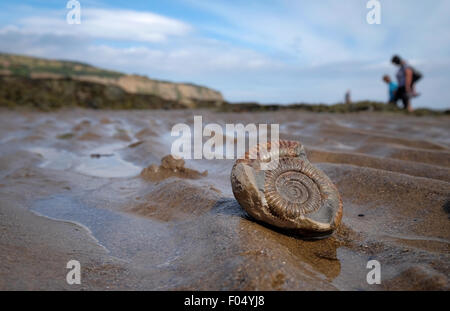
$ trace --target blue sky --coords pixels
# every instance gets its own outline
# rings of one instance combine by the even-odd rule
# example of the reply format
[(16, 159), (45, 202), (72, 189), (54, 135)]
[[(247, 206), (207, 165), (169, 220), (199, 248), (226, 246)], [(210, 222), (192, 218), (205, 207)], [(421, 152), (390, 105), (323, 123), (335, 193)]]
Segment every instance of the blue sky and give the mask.
[(82, 61), (104, 68), (146, 75), (152, 78), (201, 84), (221, 91), (226, 99), (232, 101), (256, 101), (264, 103), (293, 103), (297, 102), (332, 103), (342, 101), (345, 91), (350, 89), (354, 100), (386, 100), (388, 88), (380, 81), (383, 74), (395, 75), (395, 68), (388, 62), (393, 54), (399, 54), (424, 73), (424, 78), (416, 87), (422, 95), (413, 102), (414, 107), (450, 108), (450, 1), (381, 0), (381, 25), (369, 25), (366, 21), (366, 0), (277, 0), (153, 0), (143, 1), (81, 0), (81, 25), (68, 25), (66, 21), (66, 0), (54, 1), (4, 1), (0, 2), (0, 51), (52, 58)]

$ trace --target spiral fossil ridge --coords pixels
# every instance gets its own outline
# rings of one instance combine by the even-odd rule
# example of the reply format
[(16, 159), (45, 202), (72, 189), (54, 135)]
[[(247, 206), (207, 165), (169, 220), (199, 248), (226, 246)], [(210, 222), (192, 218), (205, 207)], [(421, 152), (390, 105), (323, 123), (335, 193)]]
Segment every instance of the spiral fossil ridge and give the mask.
[[(244, 159), (237, 160), (232, 169), (231, 178), (233, 192), (238, 202), (248, 214), (258, 220), (280, 228), (293, 230), (299, 233), (309, 234), (330, 233), (338, 227), (342, 216), (342, 202), (337, 189), (328, 177), (320, 170), (312, 165), (308, 160), (303, 146), (298, 142), (280, 140), (274, 144), (269, 143), (262, 145), (258, 145), (247, 152)], [(274, 156), (278, 157), (278, 164), (269, 170), (260, 170), (260, 163), (269, 161)]]

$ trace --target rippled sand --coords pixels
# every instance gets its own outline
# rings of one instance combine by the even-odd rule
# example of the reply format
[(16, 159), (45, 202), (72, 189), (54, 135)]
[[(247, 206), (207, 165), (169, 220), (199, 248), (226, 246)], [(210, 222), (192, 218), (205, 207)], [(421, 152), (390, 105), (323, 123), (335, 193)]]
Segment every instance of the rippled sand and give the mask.
[[(163, 290), (181, 289), (222, 290), (380, 290), (390, 289), (417, 290), (449, 290), (450, 268), (450, 117), (411, 117), (395, 114), (319, 114), (299, 112), (251, 113), (216, 113), (209, 111), (104, 111), (74, 110), (51, 113), (16, 112), (1, 110), (0, 120), (0, 289), (140, 289)], [(245, 214), (233, 197), (229, 177), (233, 160), (187, 160), (183, 165), (161, 161), (171, 151), (171, 127), (178, 122), (193, 125), (193, 115), (203, 115), (203, 124), (212, 123), (279, 123), (282, 139), (300, 140), (305, 146), (310, 160), (329, 175), (340, 191), (344, 205), (343, 223), (338, 231), (327, 239), (310, 240), (288, 235), (257, 223)], [(72, 259), (80, 260), (82, 268), (82, 285), (69, 286), (66, 282), (66, 263)], [(368, 261), (373, 259), (381, 263), (382, 285), (369, 285), (366, 280)]]

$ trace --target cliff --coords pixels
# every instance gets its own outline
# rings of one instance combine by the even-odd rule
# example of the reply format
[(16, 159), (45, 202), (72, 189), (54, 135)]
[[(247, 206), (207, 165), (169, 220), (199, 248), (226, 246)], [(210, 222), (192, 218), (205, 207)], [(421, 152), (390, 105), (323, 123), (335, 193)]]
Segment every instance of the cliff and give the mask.
[[(0, 76), (5, 77), (19, 77), (34, 80), (69, 80), (78, 81), (117, 87), (129, 94), (157, 96), (164, 100), (172, 102), (176, 102), (187, 108), (193, 108), (197, 106), (198, 102), (208, 102), (219, 106), (224, 100), (221, 93), (212, 89), (205, 87), (187, 83), (175, 83), (151, 79), (144, 76), (123, 74), (119, 72), (101, 69), (90, 65), (78, 62), (53, 60), (17, 55), (0, 53)], [(22, 79), (15, 82), (26, 80)]]

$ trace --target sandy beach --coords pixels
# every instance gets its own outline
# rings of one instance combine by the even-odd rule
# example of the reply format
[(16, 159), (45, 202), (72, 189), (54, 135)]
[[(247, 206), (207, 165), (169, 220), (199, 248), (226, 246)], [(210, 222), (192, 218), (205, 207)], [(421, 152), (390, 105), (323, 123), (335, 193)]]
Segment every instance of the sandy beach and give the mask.
[[(243, 113), (223, 113), (206, 110), (189, 110), (101, 111), (74, 109), (46, 113), (26, 111), (0, 110), (0, 290), (318, 290), (449, 290), (450, 258), (450, 117), (420, 117), (386, 113), (369, 113), (333, 114), (290, 111)], [(258, 223), (246, 214), (234, 198), (229, 181), (233, 160), (186, 160), (183, 170), (174, 170), (170, 163), (161, 166), (161, 159), (170, 154), (174, 138), (170, 135), (172, 126), (178, 123), (193, 125), (194, 115), (202, 115), (204, 123), (280, 124), (280, 138), (299, 141), (305, 146), (309, 160), (328, 175), (337, 187), (342, 197), (344, 210), (342, 224), (332, 236), (318, 240), (305, 239)], [(81, 263), (81, 285), (70, 285), (66, 282), (67, 262), (73, 259)], [(374, 259), (381, 263), (381, 285), (367, 284), (367, 262)], [(157, 175), (154, 167), (163, 167)]]

